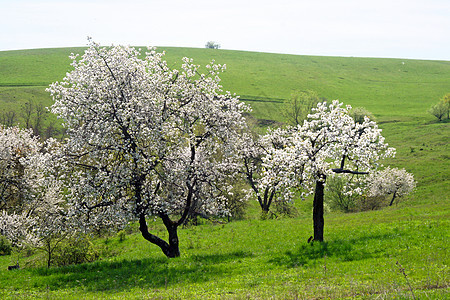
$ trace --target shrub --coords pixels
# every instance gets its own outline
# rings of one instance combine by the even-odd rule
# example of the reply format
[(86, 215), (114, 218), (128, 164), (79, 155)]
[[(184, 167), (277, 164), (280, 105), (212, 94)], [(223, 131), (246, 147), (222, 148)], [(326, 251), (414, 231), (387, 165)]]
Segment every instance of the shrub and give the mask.
[(228, 218), (228, 222), (232, 219), (236, 220), (240, 220), (244, 218), (246, 210), (248, 206), (248, 193), (246, 189), (245, 183), (241, 182), (242, 181), (238, 181), (233, 184), (233, 189), (232, 187), (231, 193), (227, 194), (227, 202), (225, 207), (229, 210), (230, 215)]
[(294, 217), (298, 215), (298, 211), (294, 205), (290, 202), (284, 201), (275, 201), (274, 204), (274, 213), (276, 216), (287, 217)]
[(12, 250), (12, 248), (11, 244), (4, 236), (0, 236), (0, 256), (5, 255), (10, 255)]
[(123, 242), (126, 238), (126, 234), (125, 230), (121, 230), (117, 233), (118, 239), (119, 237), (119, 242)]

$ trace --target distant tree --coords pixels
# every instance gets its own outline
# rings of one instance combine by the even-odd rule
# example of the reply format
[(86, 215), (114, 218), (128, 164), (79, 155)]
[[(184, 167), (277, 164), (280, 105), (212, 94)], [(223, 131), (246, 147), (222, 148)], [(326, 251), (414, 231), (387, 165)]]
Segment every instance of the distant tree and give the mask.
[(20, 125), (26, 128), (32, 128), (34, 135), (45, 137), (43, 138), (53, 137), (60, 132), (55, 128), (53, 121), (47, 126), (50, 128), (46, 128), (45, 123), (47, 123), (49, 112), (47, 108), (41, 103), (37, 104), (30, 100), (29, 100), (21, 106), (20, 114), (23, 122), (20, 122)]
[[(74, 217), (87, 229), (95, 230), (99, 225), (113, 227), (137, 220), (142, 235), (146, 240), (158, 246), (167, 257), (176, 257), (180, 255), (177, 229), (193, 211), (202, 212), (207, 215), (227, 215), (225, 194), (233, 188), (226, 184), (236, 163), (235, 142), (239, 132), (245, 127), (245, 119), (241, 114), (249, 109), (238, 98), (221, 90), (219, 74), (224, 68), (214, 63), (207, 65), (208, 74), (200, 74), (192, 59), (184, 58), (181, 70), (171, 69), (162, 58), (164, 54), (149, 48), (143, 60), (139, 51), (130, 47), (117, 46), (106, 48), (92, 42), (82, 57), (73, 56), (73, 69), (62, 82), (53, 83), (49, 89), (55, 101), (51, 110), (62, 118), (67, 129), (66, 160), (64, 166), (71, 171), (71, 181), (67, 183), (67, 200)], [(167, 241), (150, 232), (146, 219), (160, 217), (168, 232)]]
[(42, 128), (44, 127), (43, 123), (46, 119), (46, 117), (49, 113), (49, 111), (40, 103), (36, 105), (34, 105), (34, 114), (32, 126), (34, 134), (36, 135), (40, 135), (42, 134), (44, 129)]
[(213, 41), (209, 41), (205, 44), (205, 48), (214, 49), (219, 49), (221, 47), (220, 44), (217, 43)]
[(284, 102), (283, 115), (286, 119), (288, 123), (293, 126), (301, 125), (304, 120), (307, 119), (308, 114), (311, 113), (311, 109), (317, 106), (317, 105), (321, 100), (316, 92), (311, 90), (300, 92), (292, 94), (290, 98)]
[(439, 102), (434, 105), (432, 105), (428, 111), (428, 112), (434, 116), (440, 121), (441, 121), (446, 118), (448, 119), (449, 118), (450, 108), (450, 93), (445, 95), (439, 101)]
[(18, 124), (16, 124), (17, 120), (17, 116), (15, 111), (5, 111), (0, 114), (0, 124), (2, 124), (6, 126), (7, 127), (11, 127)]
[(268, 214), (273, 202), (288, 203), (292, 197), (288, 185), (294, 187), (296, 180), (293, 178), (289, 181), (285, 178), (284, 170), (274, 165), (268, 164), (264, 162), (266, 156), (274, 149), (278, 149), (283, 148), (286, 144), (287, 136), (290, 132), (280, 129), (270, 130), (264, 135), (259, 135), (248, 133), (244, 133), (237, 144), (238, 156), (242, 163), (242, 169), (239, 171), (250, 186), (250, 194), (256, 197), (264, 216)]
[(23, 120), (24, 118), (24, 124), (23, 124), (25, 128), (32, 128), (32, 118), (34, 110), (34, 103), (30, 100), (27, 101), (27, 102), (23, 104), (21, 109), (22, 115)]
[(442, 97), (440, 101), (443, 102), (444, 105), (447, 109), (447, 119), (449, 119), (450, 117), (450, 93), (448, 93)]

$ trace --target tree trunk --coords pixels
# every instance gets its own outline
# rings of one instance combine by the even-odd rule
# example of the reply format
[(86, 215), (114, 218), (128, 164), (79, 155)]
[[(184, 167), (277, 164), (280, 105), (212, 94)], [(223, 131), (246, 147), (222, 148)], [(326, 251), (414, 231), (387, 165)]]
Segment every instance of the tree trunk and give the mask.
[(167, 215), (161, 215), (161, 216), (169, 234), (169, 243), (154, 235), (149, 233), (147, 224), (145, 219), (145, 215), (141, 214), (139, 221), (140, 226), (139, 228), (141, 232), (143, 237), (148, 241), (160, 247), (160, 248), (165, 255), (170, 258), (179, 257), (180, 255), (179, 246), (179, 242), (177, 232), (178, 224), (171, 221)]
[(324, 186), (326, 178), (326, 175), (320, 175), (321, 180), (317, 180), (316, 183), (314, 198), (313, 207), (313, 217), (314, 237), (314, 241), (323, 241), (324, 227)]
[(170, 258), (178, 257), (180, 256), (179, 245), (179, 241), (177, 233), (177, 230), (178, 226), (172, 226), (168, 228), (167, 228), (169, 235), (169, 246), (167, 250), (167, 252), (165, 252), (166, 256)]
[(396, 192), (394, 192), (393, 196), (389, 205), (390, 206), (392, 206), (395, 198), (396, 198)]
[(261, 203), (260, 205), (263, 213), (267, 213), (265, 214), (269, 213), (269, 209), (270, 209), (268, 205), (265, 203)]
[(48, 254), (47, 261), (47, 268), (50, 268), (51, 264), (52, 254), (52, 250), (50, 242), (47, 242), (47, 250)]

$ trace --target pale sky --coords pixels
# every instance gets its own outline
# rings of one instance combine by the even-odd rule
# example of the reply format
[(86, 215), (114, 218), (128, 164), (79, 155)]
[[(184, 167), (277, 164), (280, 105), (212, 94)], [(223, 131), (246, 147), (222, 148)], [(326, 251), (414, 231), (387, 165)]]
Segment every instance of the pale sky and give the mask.
[(450, 60), (450, 0), (376, 0), (372, 1), (358, 0), (257, 0), (186, 0), (43, 0), (0, 0), (0, 51), (21, 49), (86, 46), (88, 35), (102, 45), (169, 46), (204, 48), (206, 41), (216, 41), (224, 49), (308, 55), (405, 58)]

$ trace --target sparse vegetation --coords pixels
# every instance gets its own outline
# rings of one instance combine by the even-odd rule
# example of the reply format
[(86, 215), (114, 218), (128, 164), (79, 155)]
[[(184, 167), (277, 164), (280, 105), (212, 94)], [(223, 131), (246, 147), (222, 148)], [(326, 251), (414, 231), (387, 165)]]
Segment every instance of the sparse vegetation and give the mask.
[(317, 93), (308, 89), (307, 91), (298, 92), (291, 95), (289, 99), (284, 102), (283, 114), (288, 124), (293, 125), (291, 126), (301, 125), (305, 119), (307, 119), (308, 114), (311, 113), (311, 109), (317, 106), (320, 101), (324, 101), (326, 99), (320, 99)]

